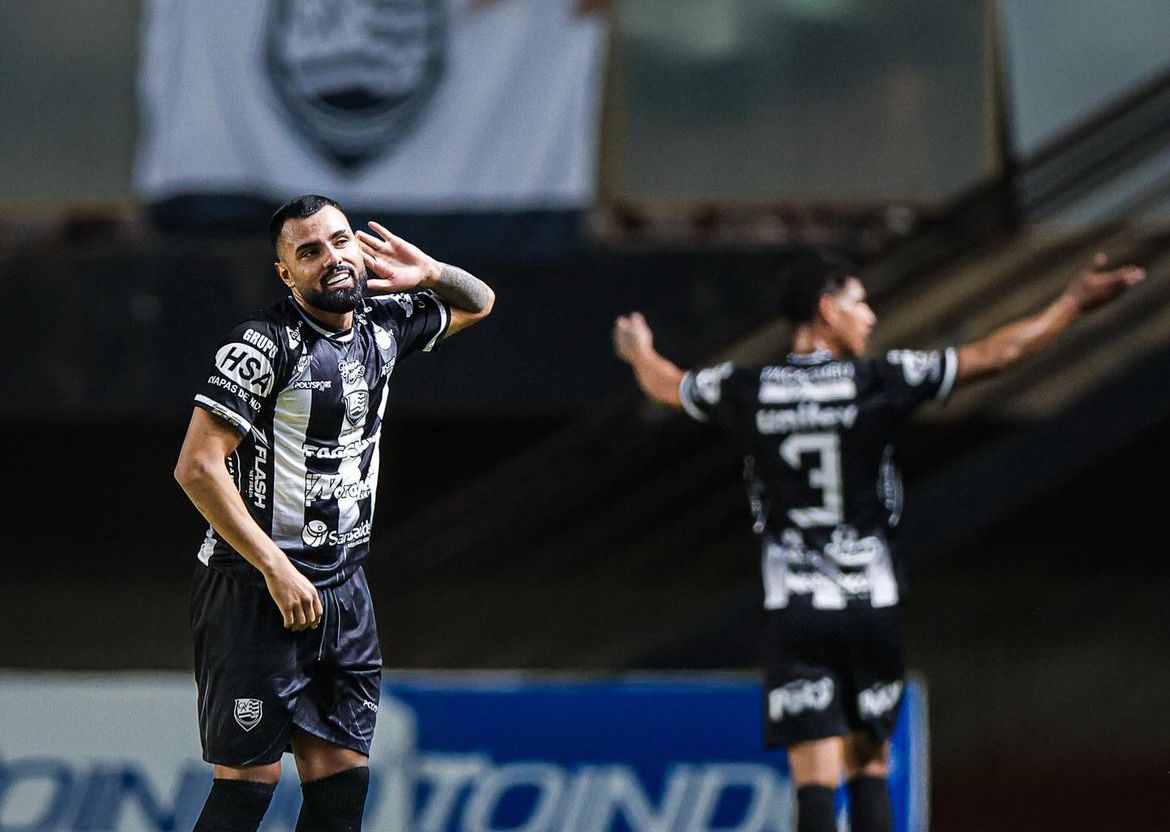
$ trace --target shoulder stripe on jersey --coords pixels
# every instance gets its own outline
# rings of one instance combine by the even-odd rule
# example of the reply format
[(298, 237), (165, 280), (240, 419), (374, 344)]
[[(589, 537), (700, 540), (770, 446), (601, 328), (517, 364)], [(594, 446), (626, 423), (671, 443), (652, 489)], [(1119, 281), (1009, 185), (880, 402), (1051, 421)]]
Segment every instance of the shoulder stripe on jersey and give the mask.
[(308, 469), (304, 451), (312, 405), (312, 390), (285, 389), (278, 396), (272, 422), (274, 458), (273, 505), (271, 527), (271, 536), (278, 546), (300, 549), (305, 521), (305, 494)]
[(435, 296), (434, 299), (439, 309), (441, 317), (441, 324), (439, 330), (435, 335), (423, 348), (422, 352), (428, 352), (432, 351), (439, 341), (445, 334), (450, 324), (451, 316), (446, 304)]
[(196, 402), (217, 415), (225, 419), (233, 424), (245, 434), (251, 433), (252, 429), (251, 423), (238, 414), (202, 394), (195, 395)]
[(709, 418), (695, 403), (691, 397), (691, 392), (694, 388), (694, 375), (691, 371), (684, 374), (679, 386), (679, 395), (681, 404), (685, 412), (690, 416), (697, 421), (705, 423), (709, 422)]
[(952, 391), (957, 376), (958, 368), (958, 362), (957, 351), (952, 347), (946, 349), (943, 356), (944, 366), (944, 375), (942, 383), (936, 395), (936, 399), (943, 400), (947, 399)]

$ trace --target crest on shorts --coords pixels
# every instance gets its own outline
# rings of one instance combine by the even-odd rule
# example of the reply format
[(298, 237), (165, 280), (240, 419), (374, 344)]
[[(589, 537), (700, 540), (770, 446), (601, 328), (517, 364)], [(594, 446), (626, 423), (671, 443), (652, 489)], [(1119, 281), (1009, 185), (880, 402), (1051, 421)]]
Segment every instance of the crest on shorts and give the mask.
[(353, 169), (383, 153), (408, 134), (429, 103), (443, 73), (446, 44), (445, 0), (271, 0), (266, 26), (265, 57), (269, 78), (283, 110), (294, 126), (328, 158), (344, 169)]
[(261, 700), (250, 698), (235, 698), (234, 716), (235, 720), (245, 732), (252, 730), (262, 719), (263, 708)]

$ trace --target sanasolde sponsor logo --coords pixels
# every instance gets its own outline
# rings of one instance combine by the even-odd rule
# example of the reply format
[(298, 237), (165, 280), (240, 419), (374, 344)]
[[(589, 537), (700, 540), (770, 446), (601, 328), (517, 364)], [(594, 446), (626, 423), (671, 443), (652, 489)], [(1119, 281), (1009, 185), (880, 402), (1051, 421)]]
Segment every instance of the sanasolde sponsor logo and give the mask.
[(305, 505), (307, 507), (318, 501), (326, 500), (330, 501), (344, 499), (362, 500), (370, 496), (373, 489), (372, 485), (367, 479), (355, 482), (345, 482), (343, 474), (309, 474), (306, 479)]
[(367, 520), (346, 531), (328, 530), (324, 522), (320, 520), (314, 520), (306, 525), (302, 533), (302, 539), (308, 546), (315, 548), (325, 545), (333, 547), (367, 542), (371, 536), (372, 520)]

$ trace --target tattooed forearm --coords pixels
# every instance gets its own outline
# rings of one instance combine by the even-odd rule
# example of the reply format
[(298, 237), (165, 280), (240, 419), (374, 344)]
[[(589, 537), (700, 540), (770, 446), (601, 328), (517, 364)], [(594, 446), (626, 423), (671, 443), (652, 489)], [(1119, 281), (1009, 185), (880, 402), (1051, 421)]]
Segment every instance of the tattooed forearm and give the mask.
[(475, 313), (482, 312), (490, 306), (493, 299), (493, 292), (485, 283), (464, 270), (448, 264), (441, 264), (440, 274), (427, 285), (440, 299), (453, 307)]

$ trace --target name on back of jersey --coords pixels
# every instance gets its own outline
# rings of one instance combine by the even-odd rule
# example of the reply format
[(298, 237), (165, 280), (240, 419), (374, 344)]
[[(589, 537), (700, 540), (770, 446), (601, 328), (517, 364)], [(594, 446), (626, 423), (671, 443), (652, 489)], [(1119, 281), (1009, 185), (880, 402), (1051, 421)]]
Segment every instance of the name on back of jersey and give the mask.
[(847, 429), (852, 427), (856, 421), (859, 408), (854, 404), (837, 407), (831, 406), (822, 406), (816, 402), (801, 402), (794, 408), (770, 409), (761, 409), (756, 412), (756, 427), (758, 432), (765, 435), (787, 433), (805, 430), (821, 430), (842, 427)]

